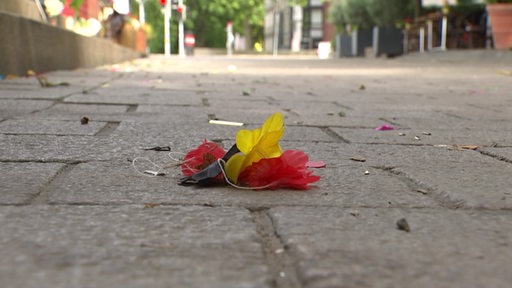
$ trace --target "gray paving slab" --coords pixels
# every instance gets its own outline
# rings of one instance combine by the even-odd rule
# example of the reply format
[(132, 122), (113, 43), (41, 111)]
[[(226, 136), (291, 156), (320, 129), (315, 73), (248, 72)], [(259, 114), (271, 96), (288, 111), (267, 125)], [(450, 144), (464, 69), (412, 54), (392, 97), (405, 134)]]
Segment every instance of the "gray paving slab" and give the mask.
[(45, 120), (8, 120), (0, 123), (0, 133), (7, 134), (35, 134), (58, 135), (85, 135), (92, 136), (99, 132), (106, 124), (105, 122), (90, 121), (86, 124), (81, 123), (81, 116), (77, 116), (75, 121)]
[(0, 99), (0, 118), (10, 118), (20, 116), (24, 116), (31, 113), (49, 108), (53, 105), (52, 101), (31, 100), (9, 99)]
[(2, 183), (0, 187), (0, 204), (5, 205), (15, 205), (26, 204), (42, 192), (45, 186), (55, 175), (59, 170), (63, 168), (64, 164), (60, 163), (41, 163), (27, 162), (23, 163), (11, 162), (0, 162), (0, 182)]
[(18, 86), (10, 85), (1, 85), (2, 92), (0, 95), (0, 99), (29, 99), (33, 100), (38, 99), (46, 99), (50, 100), (62, 98), (71, 95), (75, 93), (80, 93), (86, 88), (73, 86), (69, 86), (57, 89), (56, 87), (44, 88), (39, 85), (36, 80), (32, 80), (37, 82), (34, 84)]
[(146, 208), (142, 205), (117, 207), (73, 206), (43, 206), (33, 207), (0, 207), (0, 230), (3, 255), (0, 260), (0, 275), (3, 283), (11, 287), (202, 287), (271, 287), (255, 225), (247, 210), (241, 208), (165, 207)]
[[(374, 131), (375, 128), (363, 129), (339, 128), (335, 127), (331, 129), (348, 141), (355, 143), (380, 144), (434, 145), (466, 145), (489, 146), (497, 145), (504, 146), (512, 146), (512, 138), (508, 132), (501, 130), (500, 131), (483, 129), (474, 130), (470, 129), (441, 130), (426, 126), (425, 127), (410, 129), (400, 129), (401, 126), (394, 125), (399, 129), (391, 131)], [(382, 121), (376, 127), (387, 123), (386, 121)]]
[(50, 135), (10, 135), (0, 134), (0, 140), (2, 144), (0, 147), (0, 161), (15, 162), (31, 161), (36, 162), (53, 162), (58, 161), (67, 162), (99, 160), (106, 160), (114, 158), (123, 151), (123, 146), (120, 147), (116, 140), (100, 139), (93, 136), (72, 136)]
[[(512, 280), (509, 270), (512, 261), (510, 243), (512, 235), (510, 231), (512, 214), (508, 211), (491, 211), (487, 212), (465, 211), (390, 209), (354, 209), (350, 210), (335, 208), (321, 209), (298, 207), (272, 208), (269, 212), (276, 225), (276, 232), (282, 237), (284, 245), (296, 259), (300, 278), (305, 287), (509, 287)], [(409, 233), (397, 229), (396, 221), (404, 217), (411, 228)]]
[(66, 98), (64, 102), (83, 103), (110, 104), (161, 104), (185, 106), (202, 105), (201, 97), (196, 92), (190, 91), (168, 90), (170, 91), (150, 91), (146, 88), (138, 88), (139, 94), (130, 87), (126, 87), (127, 91), (133, 90), (130, 93), (120, 92), (119, 89), (106, 89), (106, 88), (85, 94), (78, 94), (72, 95)]
[(103, 162), (80, 163), (52, 184), (52, 192), (47, 199), (51, 204), (72, 204), (76, 203), (101, 205), (118, 203), (131, 204), (141, 204), (147, 202), (181, 205), (196, 204), (260, 207), (279, 205), (306, 205), (356, 207), (438, 207), (436, 200), (415, 190), (400, 179), (383, 171), (372, 171), (371, 175), (364, 175), (366, 167), (357, 163), (318, 170), (314, 172), (323, 178), (313, 189), (306, 191), (281, 190), (273, 191), (263, 191), (241, 190), (226, 186), (199, 188), (178, 185), (177, 180), (181, 177), (179, 169), (175, 168), (161, 170), (168, 174), (166, 176), (150, 177), (140, 174), (146, 170), (159, 170), (149, 160), (161, 167), (171, 162), (165, 153), (147, 153), (144, 159), (137, 159), (134, 166), (126, 160), (111, 163)]

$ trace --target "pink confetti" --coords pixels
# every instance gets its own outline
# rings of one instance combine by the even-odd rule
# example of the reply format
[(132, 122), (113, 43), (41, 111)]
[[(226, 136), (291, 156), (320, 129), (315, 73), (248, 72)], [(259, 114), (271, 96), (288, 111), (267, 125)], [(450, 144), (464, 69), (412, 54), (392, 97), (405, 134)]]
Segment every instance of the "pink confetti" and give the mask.
[(309, 161), (306, 163), (306, 167), (311, 168), (322, 168), (326, 167), (326, 163), (323, 161)]
[(395, 129), (392, 125), (386, 124), (384, 124), (374, 129), (377, 131), (386, 131), (393, 130)]

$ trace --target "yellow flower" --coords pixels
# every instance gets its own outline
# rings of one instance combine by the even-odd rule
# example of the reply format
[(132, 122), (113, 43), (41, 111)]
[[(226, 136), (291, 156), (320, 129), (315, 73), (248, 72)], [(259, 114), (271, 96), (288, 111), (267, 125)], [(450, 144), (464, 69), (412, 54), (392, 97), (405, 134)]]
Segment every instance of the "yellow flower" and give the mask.
[(271, 158), (278, 157), (282, 154), (282, 150), (278, 143), (284, 132), (283, 114), (279, 113), (273, 113), (265, 122), (262, 127), (254, 130), (240, 130), (236, 136), (236, 144), (241, 153), (232, 156), (227, 162), (225, 168), (227, 177), (232, 181), (236, 183), (239, 175), (241, 171), (253, 163), (265, 158)]

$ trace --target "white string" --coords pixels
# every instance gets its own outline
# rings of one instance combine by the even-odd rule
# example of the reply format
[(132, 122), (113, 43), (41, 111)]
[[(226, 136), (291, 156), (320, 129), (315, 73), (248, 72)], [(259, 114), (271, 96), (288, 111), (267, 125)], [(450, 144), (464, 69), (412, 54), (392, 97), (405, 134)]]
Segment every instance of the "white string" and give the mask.
[[(162, 173), (163, 168), (152, 161), (149, 158), (145, 157), (137, 157), (132, 160), (132, 166), (136, 172), (144, 176), (149, 177), (154, 177), (158, 176), (158, 174)], [(145, 160), (152, 164), (154, 167), (155, 168), (159, 168), (155, 170), (157, 171), (151, 171), (156, 173), (148, 173), (144, 171), (148, 171), (150, 170), (139, 170), (136, 166), (136, 162), (139, 160)]]
[[(132, 160), (132, 166), (137, 173), (147, 177), (156, 177), (166, 168), (178, 165), (185, 165), (185, 167), (194, 172), (196, 169), (187, 165), (187, 163), (194, 160), (194, 157), (186, 160), (182, 160), (173, 156), (173, 154), (185, 155), (185, 153), (179, 152), (169, 152), (168, 154), (169, 158), (175, 163), (170, 163), (163, 166), (158, 165), (146, 157), (137, 157)], [(226, 182), (231, 186), (238, 189), (245, 190), (262, 190), (267, 188), (271, 186), (271, 183), (264, 186), (254, 187), (250, 187), (240, 186), (230, 181), (224, 169), (224, 165), (227, 163), (220, 157), (217, 161), (220, 168), (223, 176)], [(152, 164), (156, 168), (156, 171), (150, 171), (153, 173), (144, 172), (150, 170), (139, 170), (136, 166), (136, 162), (139, 160), (145, 160)]]
[(264, 186), (256, 187), (250, 187), (240, 186), (233, 183), (229, 180), (224, 169), (225, 162), (223, 159), (219, 158), (220, 159), (217, 159), (218, 164), (221, 170), (226, 182), (233, 187), (236, 188), (244, 190), (262, 190), (271, 186), (271, 184), (268, 184)]

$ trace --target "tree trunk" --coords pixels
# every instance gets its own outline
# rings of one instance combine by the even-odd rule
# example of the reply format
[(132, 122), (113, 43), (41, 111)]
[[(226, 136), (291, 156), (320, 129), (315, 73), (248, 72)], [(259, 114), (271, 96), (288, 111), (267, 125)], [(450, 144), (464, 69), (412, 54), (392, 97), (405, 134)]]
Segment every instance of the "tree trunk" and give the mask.
[(244, 28), (245, 44), (246, 50), (251, 50), (252, 48), (253, 43), (252, 38), (252, 28), (247, 17), (244, 20)]

